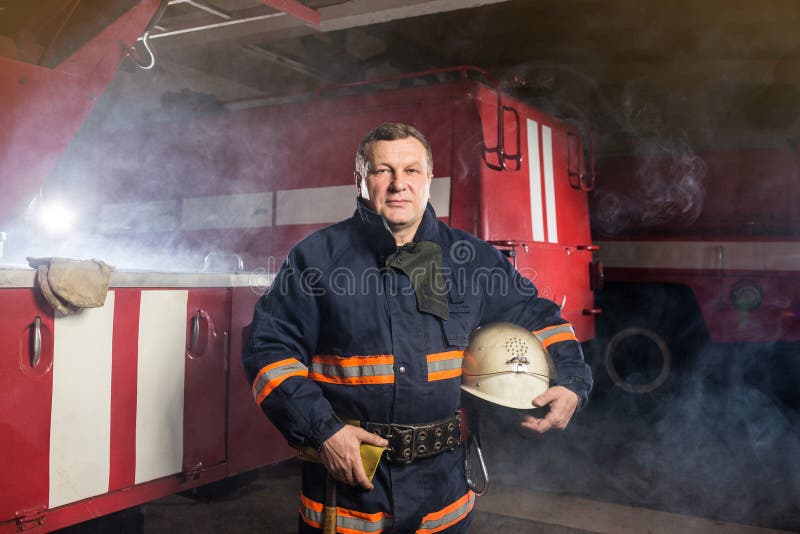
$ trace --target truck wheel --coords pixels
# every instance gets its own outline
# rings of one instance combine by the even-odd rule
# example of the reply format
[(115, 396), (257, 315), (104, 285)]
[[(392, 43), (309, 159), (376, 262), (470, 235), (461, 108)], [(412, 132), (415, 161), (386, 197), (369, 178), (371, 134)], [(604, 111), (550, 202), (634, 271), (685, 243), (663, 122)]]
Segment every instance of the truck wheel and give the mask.
[(605, 348), (604, 359), (605, 370), (615, 386), (629, 393), (636, 394), (642, 394), (651, 392), (664, 385), (671, 372), (672, 355), (667, 343), (662, 336), (650, 329), (638, 327), (628, 327), (616, 333), (609, 341)]
[(593, 346), (592, 367), (597, 378), (595, 396), (600, 400), (606, 400), (621, 411), (640, 414), (664, 407), (680, 393), (689, 375), (692, 362), (707, 342), (708, 338), (697, 301), (688, 287), (670, 284), (611, 283), (598, 296), (598, 304), (604, 311), (597, 321), (597, 339)]

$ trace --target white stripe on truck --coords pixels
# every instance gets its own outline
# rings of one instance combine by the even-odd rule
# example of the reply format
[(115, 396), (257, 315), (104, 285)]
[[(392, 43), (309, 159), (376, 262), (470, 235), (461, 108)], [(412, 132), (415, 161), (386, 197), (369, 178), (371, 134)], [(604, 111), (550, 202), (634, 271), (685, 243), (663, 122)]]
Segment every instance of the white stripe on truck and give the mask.
[(54, 329), (53, 382), (50, 439), (49, 480), (49, 507), (52, 508), (105, 493), (109, 489), (112, 347), (115, 292), (109, 291), (104, 307), (84, 309), (73, 315), (55, 318)]
[(800, 271), (800, 244), (796, 241), (741, 241), (617, 241), (599, 241), (595, 243), (600, 246), (598, 257), (606, 267), (617, 268), (647, 268), (705, 270), (785, 271)]
[(187, 198), (183, 200), (181, 228), (187, 230), (240, 228), (260, 228), (272, 226), (272, 192), (255, 193)]
[[(307, 188), (277, 191), (276, 225), (317, 224), (327, 224), (337, 222), (350, 217), (355, 209), (355, 201), (356, 189), (354, 185)], [(433, 178), (430, 190), (430, 200), (438, 217), (449, 217), (449, 210), (451, 186), (451, 177)]]
[(551, 128), (542, 125), (542, 142), (543, 162), (545, 185), (545, 196), (547, 220), (547, 232), (548, 242), (553, 243), (558, 243), (558, 232), (556, 202), (553, 153)]
[(529, 168), (530, 200), (530, 207), (532, 226), (532, 241), (543, 242), (545, 238), (544, 231), (544, 220), (542, 206), (541, 166), (538, 127), (538, 123), (530, 119), (527, 119), (528, 156)]
[(138, 346), (135, 484), (145, 482), (182, 471), (185, 360), (188, 291), (184, 290), (141, 291)]

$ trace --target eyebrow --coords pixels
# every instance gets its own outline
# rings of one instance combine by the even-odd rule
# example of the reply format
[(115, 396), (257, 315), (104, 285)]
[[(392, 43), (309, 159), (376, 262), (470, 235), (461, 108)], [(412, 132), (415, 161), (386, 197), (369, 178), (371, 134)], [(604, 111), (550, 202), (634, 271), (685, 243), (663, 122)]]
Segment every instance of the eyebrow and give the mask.
[[(424, 162), (417, 160), (407, 162), (399, 164), (399, 167), (406, 168), (414, 166), (422, 166)], [(369, 168), (372, 169), (382, 165), (389, 167), (393, 167), (390, 163), (382, 162), (369, 162)]]

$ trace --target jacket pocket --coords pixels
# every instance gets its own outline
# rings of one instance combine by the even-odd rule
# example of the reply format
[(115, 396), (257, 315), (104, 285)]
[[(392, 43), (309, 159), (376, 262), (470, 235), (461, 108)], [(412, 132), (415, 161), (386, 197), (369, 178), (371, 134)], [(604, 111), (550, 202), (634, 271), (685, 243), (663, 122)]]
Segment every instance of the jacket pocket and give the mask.
[(466, 303), (450, 303), (449, 312), (449, 319), (442, 322), (443, 327), (448, 345), (462, 349), (466, 348), (469, 342), (470, 335), (476, 326), (474, 314), (470, 305)]

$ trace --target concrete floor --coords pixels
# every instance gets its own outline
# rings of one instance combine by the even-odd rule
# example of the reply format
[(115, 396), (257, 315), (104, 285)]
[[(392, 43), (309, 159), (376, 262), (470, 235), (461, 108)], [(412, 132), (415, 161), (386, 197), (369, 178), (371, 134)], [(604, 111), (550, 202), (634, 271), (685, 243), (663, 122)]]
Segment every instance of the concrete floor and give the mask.
[[(515, 533), (542, 534), (640, 534), (644, 532), (651, 534), (787, 534), (792, 531), (770, 529), (605, 502), (564, 495), (533, 491), (521, 487), (497, 486), (477, 500), (475, 518), (470, 532), (474, 534)], [(296, 532), (296, 514), (300, 484), (298, 461), (292, 460), (260, 471), (257, 480), (223, 498), (210, 502), (182, 495), (170, 496), (142, 507), (144, 534), (168, 534), (186, 532), (197, 534), (225, 533), (230, 534), (274, 533), (279, 534)]]
[[(229, 534), (276, 533), (296, 533), (298, 498), (300, 490), (299, 462), (292, 460), (259, 471), (259, 478), (252, 483), (215, 502), (204, 502), (188, 496), (174, 495), (143, 506), (144, 534), (170, 534), (180, 532), (191, 532), (195, 534), (225, 533)], [(479, 506), (470, 531), (476, 533), (516, 532), (535, 534), (582, 534), (587, 531), (538, 521), (524, 515), (518, 517), (504, 513), (494, 513), (491, 506)]]

